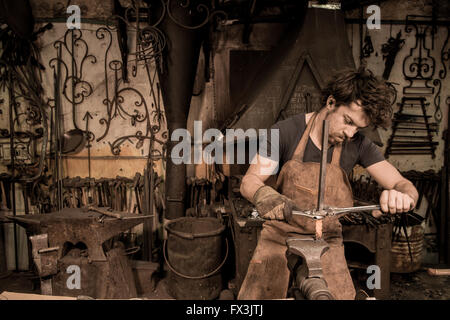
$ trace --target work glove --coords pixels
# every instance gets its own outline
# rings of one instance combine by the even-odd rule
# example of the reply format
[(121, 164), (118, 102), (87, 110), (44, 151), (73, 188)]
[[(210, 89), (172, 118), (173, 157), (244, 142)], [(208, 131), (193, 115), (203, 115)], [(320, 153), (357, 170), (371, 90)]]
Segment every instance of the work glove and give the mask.
[(253, 201), (260, 216), (265, 219), (276, 220), (284, 220), (288, 221), (288, 222), (292, 220), (292, 212), (295, 208), (295, 205), (293, 201), (287, 197), (279, 193), (271, 187), (267, 186), (261, 186), (256, 192), (253, 198)]

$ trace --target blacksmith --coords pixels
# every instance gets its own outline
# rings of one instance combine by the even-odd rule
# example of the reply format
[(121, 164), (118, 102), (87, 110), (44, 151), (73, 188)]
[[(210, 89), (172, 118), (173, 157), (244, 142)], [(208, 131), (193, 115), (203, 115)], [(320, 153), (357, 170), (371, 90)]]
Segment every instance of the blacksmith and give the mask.
[[(255, 205), (260, 215), (267, 220), (263, 226), (258, 243), (239, 293), (238, 299), (277, 299), (286, 297), (289, 279), (286, 255), (286, 238), (293, 234), (315, 235), (315, 222), (311, 219), (300, 216), (292, 216), (292, 209), (309, 210), (317, 206), (323, 120), (329, 120), (328, 155), (324, 203), (329, 206), (338, 207), (353, 207), (353, 198), (348, 176), (356, 164), (362, 165), (384, 190), (378, 200), (384, 214), (395, 214), (408, 211), (415, 207), (418, 197), (418, 193), (413, 184), (402, 176), (397, 169), (384, 158), (375, 144), (358, 131), (370, 125), (387, 128), (391, 124), (392, 111), (391, 102), (392, 92), (384, 81), (376, 77), (368, 70), (361, 68), (356, 71), (348, 70), (336, 74), (323, 91), (322, 108), (317, 112), (300, 114), (276, 123), (273, 128), (279, 128), (279, 141), (270, 141), (279, 152), (279, 163), (271, 163), (278, 175), (276, 186), (273, 188), (264, 184), (271, 175), (263, 170), (262, 165), (272, 161), (257, 154), (257, 163), (250, 166), (241, 183), (241, 194)], [(333, 296), (337, 299), (354, 299), (355, 291), (345, 258), (342, 235), (342, 227), (337, 218), (326, 218), (323, 223), (323, 238), (331, 247), (321, 258), (324, 277)], [(382, 212), (373, 212), (373, 216), (379, 216)]]

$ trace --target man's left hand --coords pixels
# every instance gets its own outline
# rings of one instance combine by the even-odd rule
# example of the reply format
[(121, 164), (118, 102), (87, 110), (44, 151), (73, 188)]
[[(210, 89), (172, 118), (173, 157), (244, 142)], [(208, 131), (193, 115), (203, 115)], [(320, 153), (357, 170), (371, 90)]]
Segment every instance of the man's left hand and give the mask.
[(385, 190), (381, 193), (380, 200), (380, 206), (382, 211), (386, 213), (391, 212), (389, 213), (393, 214), (411, 211), (415, 206), (415, 202), (408, 194), (397, 191), (397, 190), (392, 189), (390, 190)]

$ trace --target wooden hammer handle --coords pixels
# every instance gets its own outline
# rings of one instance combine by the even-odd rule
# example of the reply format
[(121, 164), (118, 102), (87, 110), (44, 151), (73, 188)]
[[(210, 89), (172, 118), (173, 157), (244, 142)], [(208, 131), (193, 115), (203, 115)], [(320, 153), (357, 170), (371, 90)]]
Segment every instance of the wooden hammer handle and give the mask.
[(120, 219), (124, 218), (119, 213), (115, 213), (104, 210), (99, 209), (95, 207), (89, 207), (89, 210), (92, 211), (108, 216)]

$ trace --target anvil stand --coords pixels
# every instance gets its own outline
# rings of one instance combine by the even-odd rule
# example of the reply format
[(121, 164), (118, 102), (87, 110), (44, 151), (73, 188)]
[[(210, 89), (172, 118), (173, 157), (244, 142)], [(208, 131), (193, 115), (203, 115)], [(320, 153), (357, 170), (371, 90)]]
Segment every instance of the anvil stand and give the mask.
[[(98, 212), (88, 211), (81, 208), (65, 208), (60, 211), (47, 214), (41, 214), (26, 216), (6, 216), (26, 229), (32, 244), (33, 260), (38, 270), (41, 281), (41, 293), (48, 295), (75, 296), (86, 296), (102, 299), (123, 299), (137, 297), (136, 287), (130, 263), (123, 245), (119, 242), (115, 242), (114, 246), (107, 248), (105, 243), (117, 235), (141, 223), (149, 216), (145, 216), (120, 212), (120, 218), (109, 217)], [(79, 282), (71, 276), (75, 274), (78, 269)]]
[[(320, 222), (320, 230), (318, 234), (316, 225), (316, 236), (303, 235), (291, 236), (285, 241), (288, 248), (288, 253), (302, 258), (302, 265), (298, 267), (288, 265), (293, 275), (294, 286), (300, 290), (301, 297), (310, 300), (333, 300), (334, 298), (329, 290), (326, 282), (323, 276), (321, 261), (321, 257), (329, 248), (328, 243), (322, 239), (321, 230), (321, 221), (316, 220), (316, 224)], [(320, 166), (318, 202), (317, 208), (319, 212), (323, 209), (323, 200), (324, 196), (326, 171), (328, 144), (328, 120), (323, 120), (321, 160)], [(290, 260), (288, 255), (288, 262)]]

